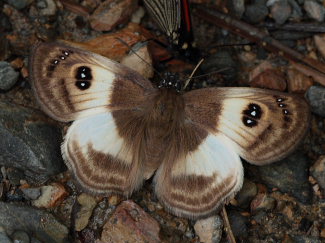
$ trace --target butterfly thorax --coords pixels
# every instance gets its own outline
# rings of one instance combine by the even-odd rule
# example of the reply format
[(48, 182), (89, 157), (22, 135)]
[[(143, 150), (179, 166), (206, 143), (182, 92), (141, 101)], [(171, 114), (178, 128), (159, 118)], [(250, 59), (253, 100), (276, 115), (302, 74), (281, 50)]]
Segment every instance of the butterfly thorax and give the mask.
[(184, 118), (184, 101), (182, 96), (176, 90), (168, 88), (159, 88), (157, 95), (153, 99), (152, 103), (149, 108), (147, 115), (147, 119), (151, 120), (152, 122), (164, 127), (165, 126), (172, 126), (177, 124), (181, 122)]
[(173, 73), (167, 72), (163, 74), (163, 77), (160, 82), (158, 86), (158, 88), (163, 88), (172, 89), (178, 92), (180, 92), (180, 91), (182, 87), (181, 80), (180, 80), (178, 75)]

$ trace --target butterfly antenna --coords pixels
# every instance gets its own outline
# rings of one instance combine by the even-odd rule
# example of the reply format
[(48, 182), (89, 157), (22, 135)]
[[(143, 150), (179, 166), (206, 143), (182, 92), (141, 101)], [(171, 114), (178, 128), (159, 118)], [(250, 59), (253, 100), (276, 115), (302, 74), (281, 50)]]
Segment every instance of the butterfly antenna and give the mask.
[(194, 69), (189, 77), (186, 81), (184, 87), (183, 85), (183, 90), (185, 90), (185, 89), (193, 77), (194, 74), (197, 70), (204, 60), (205, 59), (201, 59)]
[(192, 77), (192, 79), (200, 78), (214, 74), (222, 72), (231, 69), (228, 67), (227, 67), (214, 71), (204, 74), (195, 76)]
[(129, 48), (130, 51), (134, 54), (141, 60), (153, 69), (154, 72), (158, 75), (159, 75), (159, 76), (162, 80), (163, 78), (159, 71), (154, 68), (153, 65), (152, 65), (145, 60), (139, 55), (135, 52), (137, 51), (134, 51), (132, 47), (127, 44), (129, 43), (127, 43), (123, 40), (117, 37), (116, 38), (116, 39)]

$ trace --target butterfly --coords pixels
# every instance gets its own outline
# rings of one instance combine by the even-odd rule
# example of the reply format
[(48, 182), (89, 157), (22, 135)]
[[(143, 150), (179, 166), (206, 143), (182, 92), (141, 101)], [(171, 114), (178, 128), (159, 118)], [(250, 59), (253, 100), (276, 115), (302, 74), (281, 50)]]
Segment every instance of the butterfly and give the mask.
[(54, 119), (63, 122), (73, 121), (66, 134), (61, 148), (64, 160), (76, 181), (85, 191), (97, 195), (121, 194), (127, 197), (140, 188), (144, 181), (154, 176), (154, 190), (160, 202), (169, 211), (178, 216), (194, 219), (205, 217), (217, 211), (239, 191), (243, 182), (243, 167), (240, 157), (255, 165), (263, 165), (282, 159), (295, 149), (307, 131), (310, 115), (309, 107), (305, 100), (295, 95), (268, 90), (242, 87), (226, 88), (206, 88), (185, 92), (178, 92), (170, 86), (164, 85), (159, 88), (130, 68), (99, 55), (58, 42), (37, 44), (33, 49), (30, 61), (30, 74), (32, 87), (36, 97), (45, 113)]
[(194, 36), (193, 37), (192, 24), (190, 10), (190, 5), (188, 0), (142, 0), (147, 10), (160, 29), (166, 35), (170, 45), (169, 49), (175, 53), (178, 57), (185, 59), (189, 61), (197, 63), (201, 55), (201, 52), (193, 46)]

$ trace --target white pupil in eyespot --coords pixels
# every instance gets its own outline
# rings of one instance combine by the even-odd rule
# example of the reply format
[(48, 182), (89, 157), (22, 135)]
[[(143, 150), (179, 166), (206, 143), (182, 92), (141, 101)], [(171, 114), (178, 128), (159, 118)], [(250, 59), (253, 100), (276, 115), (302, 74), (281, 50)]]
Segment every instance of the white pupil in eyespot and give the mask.
[(251, 114), (252, 116), (256, 116), (256, 111), (252, 111)]
[(83, 73), (81, 73), (81, 78), (86, 78), (86, 75)]

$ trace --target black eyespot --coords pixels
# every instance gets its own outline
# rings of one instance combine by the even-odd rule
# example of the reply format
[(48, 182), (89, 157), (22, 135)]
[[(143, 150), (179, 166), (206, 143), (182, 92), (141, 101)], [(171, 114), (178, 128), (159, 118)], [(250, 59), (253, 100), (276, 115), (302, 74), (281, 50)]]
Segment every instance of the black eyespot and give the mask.
[(65, 60), (66, 57), (64, 56), (60, 56), (61, 61), (62, 60)]
[(52, 64), (56, 65), (59, 64), (60, 61), (56, 59), (55, 58), (52, 62)]
[(277, 98), (277, 102), (282, 102), (284, 100), (281, 98)]
[(69, 52), (67, 51), (62, 51), (62, 52), (65, 56), (69, 56)]
[(256, 104), (252, 103), (250, 104), (249, 104), (247, 109), (243, 111), (243, 114), (249, 117), (257, 119), (260, 119), (262, 115), (262, 110), (260, 106)]
[(89, 88), (91, 86), (91, 82), (87, 81), (76, 81), (75, 85), (81, 90), (85, 90)]
[(78, 80), (92, 80), (92, 78), (91, 69), (89, 67), (85, 66), (82, 66), (78, 67), (78, 68), (76, 72), (75, 78)]
[(258, 124), (256, 120), (250, 118), (245, 116), (244, 115), (242, 120), (245, 126), (249, 127), (253, 127), (257, 125)]

